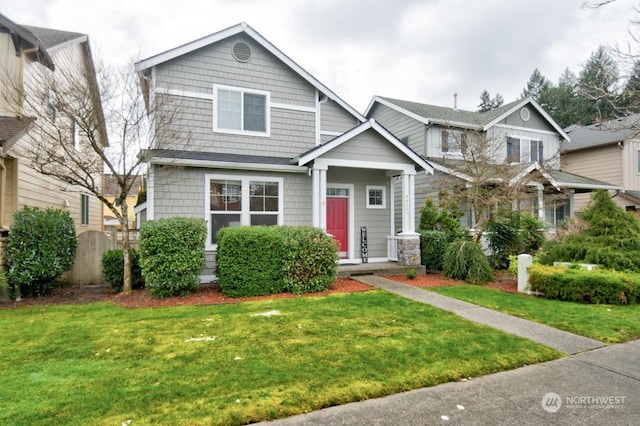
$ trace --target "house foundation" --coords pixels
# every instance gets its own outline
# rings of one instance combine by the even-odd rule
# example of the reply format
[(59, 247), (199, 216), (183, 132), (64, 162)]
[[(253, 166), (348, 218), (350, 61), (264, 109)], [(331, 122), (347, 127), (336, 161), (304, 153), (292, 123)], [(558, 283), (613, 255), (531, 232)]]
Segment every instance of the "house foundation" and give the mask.
[(420, 266), (421, 262), (420, 245), (420, 240), (419, 235), (400, 236), (395, 236), (398, 238), (397, 247), (397, 252), (398, 264), (404, 266)]

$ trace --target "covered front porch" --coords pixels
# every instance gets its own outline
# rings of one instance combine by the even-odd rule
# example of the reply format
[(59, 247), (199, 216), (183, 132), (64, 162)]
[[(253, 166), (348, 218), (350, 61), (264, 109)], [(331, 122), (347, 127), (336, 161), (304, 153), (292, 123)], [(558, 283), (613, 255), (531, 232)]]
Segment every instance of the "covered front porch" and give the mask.
[[(308, 167), (312, 180), (312, 225), (334, 236), (340, 247), (340, 263), (344, 265), (390, 262), (397, 262), (402, 266), (420, 266), (420, 248), (419, 235), (415, 230), (415, 180), (417, 173), (424, 171), (432, 174), (433, 170), (427, 162), (375, 122), (371, 120), (332, 140), (311, 150), (297, 158), (298, 165)], [(402, 228), (402, 233), (394, 235), (397, 197), (402, 203), (398, 206)], [(400, 179), (400, 197), (395, 196), (394, 179)]]

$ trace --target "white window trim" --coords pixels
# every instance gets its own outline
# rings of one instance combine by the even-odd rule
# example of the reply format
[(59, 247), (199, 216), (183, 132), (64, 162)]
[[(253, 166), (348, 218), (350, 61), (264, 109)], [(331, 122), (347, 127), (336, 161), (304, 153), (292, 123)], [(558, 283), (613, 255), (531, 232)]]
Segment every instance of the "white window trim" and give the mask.
[(240, 214), (240, 226), (249, 226), (251, 222), (251, 211), (249, 210), (250, 200), (250, 194), (249, 185), (251, 181), (259, 181), (274, 182), (278, 183), (278, 212), (270, 212), (270, 214), (277, 214), (277, 224), (282, 226), (284, 218), (283, 210), (284, 202), (284, 180), (282, 177), (264, 176), (242, 175), (222, 174), (205, 174), (205, 203), (204, 210), (205, 220), (207, 224), (207, 238), (205, 246), (205, 250), (210, 251), (217, 251), (217, 244), (211, 244), (211, 238), (210, 215), (213, 214), (210, 209), (210, 180), (232, 180), (241, 182), (242, 190), (242, 210), (235, 212), (226, 212), (223, 214)]
[[(270, 113), (271, 107), (270, 92), (253, 89), (244, 88), (217, 84), (213, 84), (213, 103), (212, 107), (213, 113), (213, 131), (217, 133), (263, 137), (270, 137)], [(218, 127), (218, 90), (227, 90), (242, 93), (243, 100), (245, 93), (265, 96), (265, 132), (248, 131), (244, 130), (227, 129)], [(241, 123), (244, 123), (244, 102), (241, 102)]]
[[(366, 209), (386, 209), (386, 187), (379, 185), (366, 185), (366, 191), (365, 195), (366, 203)], [(369, 194), (371, 190), (382, 190), (382, 205), (376, 205), (370, 204), (370, 194)]]
[[(532, 141), (541, 142), (543, 145), (543, 157), (541, 161), (537, 161), (540, 163), (545, 161), (545, 157), (544, 140), (543, 138), (538, 138), (523, 136), (508, 135), (508, 138), (515, 139), (520, 140), (519, 152), (520, 150), (520, 156), (519, 161), (513, 161), (509, 164), (519, 164), (531, 162), (531, 157), (530, 146)], [(529, 159), (523, 162), (523, 142), (526, 142), (527, 149), (529, 153)], [(505, 142), (505, 147), (507, 151), (507, 160), (508, 158), (508, 139)]]
[[(462, 152), (462, 138), (464, 132), (460, 130), (442, 129), (441, 134), (441, 151), (443, 155), (456, 156), (462, 157), (463, 153)], [(442, 131), (446, 131), (448, 135), (453, 135), (457, 141), (458, 149), (451, 149), (449, 148), (445, 151), (443, 148), (445, 142), (442, 138)], [(447, 143), (448, 146), (448, 140)]]

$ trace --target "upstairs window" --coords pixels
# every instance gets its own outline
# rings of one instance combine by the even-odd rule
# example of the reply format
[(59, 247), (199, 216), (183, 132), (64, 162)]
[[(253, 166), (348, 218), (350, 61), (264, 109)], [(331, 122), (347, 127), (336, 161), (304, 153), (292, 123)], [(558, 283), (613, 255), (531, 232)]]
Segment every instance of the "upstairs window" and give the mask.
[(466, 147), (466, 135), (462, 132), (458, 131), (446, 130), (442, 130), (442, 140), (441, 145), (443, 154), (444, 153), (461, 154)]
[(222, 133), (244, 134), (258, 136), (269, 136), (270, 130), (270, 119), (269, 108), (270, 96), (268, 92), (236, 88), (227, 86), (214, 85), (214, 131)]
[(79, 150), (80, 148), (80, 127), (77, 122), (73, 119), (72, 126), (72, 143), (75, 150)]
[(542, 163), (544, 159), (543, 141), (539, 140), (523, 139), (508, 137), (507, 140), (507, 160), (510, 162), (523, 162), (523, 163), (536, 161)]

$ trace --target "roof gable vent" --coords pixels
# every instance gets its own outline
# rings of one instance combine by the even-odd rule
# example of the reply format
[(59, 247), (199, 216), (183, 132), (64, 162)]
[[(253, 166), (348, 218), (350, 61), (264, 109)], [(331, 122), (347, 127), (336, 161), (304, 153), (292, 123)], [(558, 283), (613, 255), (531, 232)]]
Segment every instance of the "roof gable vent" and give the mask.
[(233, 57), (239, 62), (243, 62), (244, 63), (250, 61), (252, 57), (252, 51), (250, 47), (247, 43), (243, 42), (239, 42), (234, 44), (232, 50)]
[(531, 118), (531, 114), (529, 109), (525, 107), (523, 107), (520, 111), (520, 116), (523, 121), (526, 122)]

